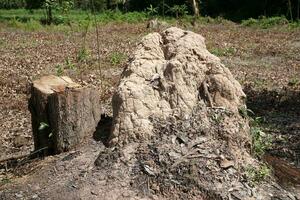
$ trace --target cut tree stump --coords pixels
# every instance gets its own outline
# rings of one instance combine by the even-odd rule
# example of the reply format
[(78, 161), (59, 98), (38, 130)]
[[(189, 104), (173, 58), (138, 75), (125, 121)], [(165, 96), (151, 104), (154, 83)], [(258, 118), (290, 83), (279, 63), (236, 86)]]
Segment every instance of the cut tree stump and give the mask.
[(68, 151), (79, 144), (85, 136), (94, 132), (100, 119), (101, 113), (100, 100), (100, 96), (99, 92), (91, 88), (82, 87), (78, 84), (74, 82), (68, 77), (59, 77), (51, 75), (50, 76), (46, 76), (33, 82), (31, 88), (31, 97), (29, 100), (29, 109), (31, 113), (34, 142), (35, 150), (46, 148), (43, 152), (44, 155), (50, 155)]

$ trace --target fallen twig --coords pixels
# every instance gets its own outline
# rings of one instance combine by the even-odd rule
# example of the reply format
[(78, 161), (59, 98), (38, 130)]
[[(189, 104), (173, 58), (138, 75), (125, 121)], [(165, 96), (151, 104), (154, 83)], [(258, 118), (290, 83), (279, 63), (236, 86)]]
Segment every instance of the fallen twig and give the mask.
[(5, 158), (0, 160), (0, 163), (9, 162), (7, 161), (15, 160), (19, 160), (19, 159), (31, 157), (31, 156), (36, 154), (48, 148), (49, 147), (45, 147), (43, 148), (42, 148), (32, 152), (33, 153), (22, 155), (14, 156)]

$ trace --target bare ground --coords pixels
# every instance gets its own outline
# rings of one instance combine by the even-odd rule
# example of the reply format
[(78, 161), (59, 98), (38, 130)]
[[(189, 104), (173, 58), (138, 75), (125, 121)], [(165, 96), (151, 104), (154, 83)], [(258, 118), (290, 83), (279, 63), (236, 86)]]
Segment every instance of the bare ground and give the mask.
[[(96, 35), (92, 29), (87, 36), (87, 41), (85, 46), (83, 40), (83, 33), (68, 30), (48, 32), (26, 32), (5, 27), (0, 32), (0, 159), (30, 153), (33, 149), (31, 134), (30, 115), (27, 108), (28, 86), (31, 81), (46, 74), (53, 74), (64, 73), (82, 84), (93, 85), (100, 89), (103, 95), (104, 109), (108, 115), (111, 111), (109, 105), (111, 95), (117, 82), (123, 66), (139, 39), (150, 31), (142, 24), (107, 24), (100, 27), (100, 45), (101, 61), (100, 68), (97, 62)], [(219, 56), (222, 60), (244, 87), (248, 97), (248, 107), (264, 120), (264, 130), (274, 136), (274, 144), (269, 153), (299, 168), (300, 133), (299, 129), (300, 99), (300, 30), (287, 30), (281, 27), (265, 30), (241, 27), (234, 24), (222, 24), (200, 25), (196, 28), (189, 28), (204, 36), (209, 50)], [(140, 190), (131, 188), (128, 172), (124, 171), (120, 163), (114, 163), (111, 167), (117, 169), (108, 171), (93, 165), (100, 151), (105, 151), (105, 147), (99, 142), (94, 141), (91, 135), (83, 144), (72, 152), (46, 158), (42, 160), (30, 160), (24, 159), (16, 163), (12, 162), (0, 167), (0, 199), (104, 199), (117, 198), (124, 199), (135, 198), (139, 199), (143, 197)], [(179, 195), (172, 189), (170, 193), (154, 195), (150, 198), (171, 198), (170, 194)], [(84, 56), (79, 53), (83, 46), (87, 47), (88, 53)], [(201, 197), (194, 190), (188, 198)]]

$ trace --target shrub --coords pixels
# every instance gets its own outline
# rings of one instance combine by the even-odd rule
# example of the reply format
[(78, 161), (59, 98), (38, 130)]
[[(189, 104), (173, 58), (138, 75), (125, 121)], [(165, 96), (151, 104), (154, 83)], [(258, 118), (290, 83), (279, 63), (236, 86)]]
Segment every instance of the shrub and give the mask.
[(249, 26), (263, 28), (269, 28), (273, 27), (277, 25), (282, 25), (289, 24), (289, 21), (285, 18), (287, 17), (282, 16), (280, 17), (269, 17), (271, 18), (262, 17), (258, 19), (254, 19), (252, 18), (245, 20), (242, 21), (242, 25), (245, 26)]
[(120, 63), (126, 59), (126, 56), (122, 53), (117, 52), (113, 52), (110, 56), (110, 63), (115, 66), (120, 64)]
[(252, 119), (251, 123), (251, 127), (252, 145), (252, 154), (257, 157), (260, 158), (264, 155), (267, 150), (270, 149), (270, 148), (272, 144), (272, 137), (261, 129), (260, 124), (262, 119), (259, 117), (254, 118), (256, 119)]
[(245, 171), (246, 172), (246, 176), (251, 185), (255, 185), (267, 180), (267, 178), (271, 176), (271, 169), (265, 164), (263, 164), (256, 168), (252, 166), (248, 166)]
[(0, 0), (0, 9), (10, 9), (25, 8), (26, 3), (25, 0)]

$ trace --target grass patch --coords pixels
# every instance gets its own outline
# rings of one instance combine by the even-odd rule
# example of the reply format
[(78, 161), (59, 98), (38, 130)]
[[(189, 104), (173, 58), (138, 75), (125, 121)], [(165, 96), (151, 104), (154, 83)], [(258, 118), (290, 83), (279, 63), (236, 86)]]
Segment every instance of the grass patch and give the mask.
[(8, 184), (12, 182), (9, 178), (5, 177), (1, 179), (0, 180), (0, 186), (2, 186)]
[(43, 27), (42, 26), (39, 21), (37, 21), (33, 19), (31, 19), (25, 23), (19, 21), (15, 19), (9, 21), (8, 25), (13, 28), (22, 29), (28, 31), (34, 31), (39, 30)]
[(217, 56), (232, 56), (236, 53), (236, 49), (233, 47), (229, 47), (227, 48), (213, 48), (209, 51), (213, 54)]
[(258, 88), (262, 88), (266, 85), (266, 81), (263, 79), (258, 79), (260, 78), (256, 79), (253, 81), (255, 87)]
[(114, 66), (121, 64), (126, 58), (126, 55), (122, 54), (124, 53), (117, 52), (113, 52), (110, 56), (110, 63)]
[(84, 62), (88, 60), (90, 56), (90, 53), (88, 49), (83, 47), (82, 49), (81, 47), (77, 53), (77, 57), (76, 58), (77, 62)]
[(251, 127), (251, 131), (250, 129), (252, 140), (252, 155), (260, 159), (265, 153), (267, 150), (271, 148), (272, 142), (272, 137), (268, 134), (263, 131), (261, 127), (262, 119), (263, 118), (257, 117), (250, 121)]
[(242, 27), (243, 26), (253, 27), (265, 29), (270, 28), (277, 26), (287, 25), (292, 28), (295, 28), (300, 27), (300, 21), (290, 22), (283, 16), (279, 16), (281, 17), (272, 17), (266, 18), (268, 17), (262, 17), (258, 19), (248, 18), (250, 19), (244, 20), (241, 23)]
[(264, 164), (263, 164), (258, 167), (248, 166), (247, 166), (245, 170), (245, 174), (247, 178), (251, 185), (256, 185), (262, 182), (267, 180), (271, 175), (272, 171), (268, 165)]
[(288, 83), (288, 85), (294, 87), (292, 86), (296, 86), (299, 85), (300, 81), (299, 78), (295, 77), (293, 78), (291, 78)]
[(58, 76), (62, 76), (64, 73), (64, 67), (61, 65), (59, 64), (55, 66), (56, 75)]
[[(23, 29), (31, 31), (40, 29), (44, 27), (42, 25), (45, 20), (45, 14), (44, 10), (38, 10), (30, 11), (23, 9), (14, 9), (10, 10), (0, 10), (0, 22), (6, 23), (10, 27)], [(72, 25), (81, 27), (84, 26), (92, 21), (94, 22), (94, 17), (87, 11), (76, 10), (72, 10), (67, 14), (61, 14), (60, 12), (56, 11), (53, 12), (53, 25), (73, 26)], [(99, 13), (95, 16), (98, 22), (99, 23), (120, 22), (135, 23), (142, 22), (147, 20), (147, 14), (144, 12), (133, 12), (123, 13), (119, 11), (111, 11), (109, 10), (104, 12)]]

